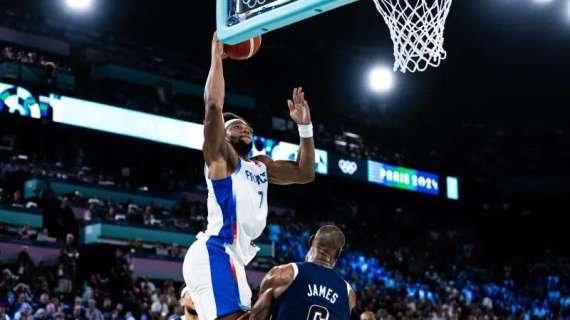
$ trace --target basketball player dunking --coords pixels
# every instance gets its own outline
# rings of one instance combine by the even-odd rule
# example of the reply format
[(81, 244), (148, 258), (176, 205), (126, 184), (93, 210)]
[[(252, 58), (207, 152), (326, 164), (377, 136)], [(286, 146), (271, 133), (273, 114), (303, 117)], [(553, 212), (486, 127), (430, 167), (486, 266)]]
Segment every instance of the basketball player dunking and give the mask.
[(310, 249), (306, 257), (306, 263), (295, 263), (274, 267), (262, 280), (259, 298), (249, 316), (249, 320), (267, 320), (270, 315), (272, 320), (290, 320), (294, 319), (305, 320), (349, 320), (351, 312), (356, 303), (356, 295), (348, 283), (341, 278), (333, 269), (345, 243), (345, 236), (337, 226), (329, 225), (320, 228), (317, 233), (310, 238)]
[(258, 250), (251, 242), (259, 237), (265, 228), (267, 215), (267, 195), (268, 183), (287, 185), (308, 183), (314, 180), (315, 151), (313, 137), (310, 110), (301, 88), (294, 89), (292, 100), (287, 101), (291, 118), (298, 124), (300, 138), (300, 148), (297, 161), (275, 161), (266, 156), (259, 156), (249, 159), (248, 154), (252, 147), (252, 128), (245, 120), (232, 114), (223, 114), (225, 88), (223, 72), (224, 47), (214, 34), (212, 41), (212, 57), (211, 66), (205, 89), (205, 112), (203, 153), (205, 161), (205, 176), (208, 188), (208, 223), (207, 230), (198, 234), (197, 239), (188, 250), (183, 264), (183, 275), (200, 320), (226, 319), (231, 320), (239, 318), (251, 305), (251, 291), (247, 283), (245, 267), (255, 256)]

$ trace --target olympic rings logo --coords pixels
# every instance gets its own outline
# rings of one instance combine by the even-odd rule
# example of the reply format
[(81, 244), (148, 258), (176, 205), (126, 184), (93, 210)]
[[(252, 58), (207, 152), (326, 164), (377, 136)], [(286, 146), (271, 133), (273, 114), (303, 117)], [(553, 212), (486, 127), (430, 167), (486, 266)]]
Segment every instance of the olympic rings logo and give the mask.
[(358, 166), (356, 162), (351, 161), (347, 160), (339, 160), (338, 164), (339, 168), (343, 173), (348, 175), (352, 175), (358, 170)]
[(266, 0), (242, 0), (242, 3), (248, 7), (249, 9), (253, 9), (264, 4), (265, 4)]

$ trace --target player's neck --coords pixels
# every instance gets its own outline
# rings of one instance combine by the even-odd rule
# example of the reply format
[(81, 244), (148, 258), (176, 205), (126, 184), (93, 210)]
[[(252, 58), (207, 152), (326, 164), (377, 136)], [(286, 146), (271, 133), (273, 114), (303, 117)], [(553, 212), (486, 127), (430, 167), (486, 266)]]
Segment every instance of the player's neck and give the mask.
[(308, 253), (306, 261), (323, 267), (333, 269), (334, 267), (334, 260), (330, 255), (325, 252), (324, 251), (313, 248), (311, 248)]
[(307, 261), (325, 268), (333, 269), (334, 267), (334, 265), (328, 261), (327, 261), (328, 259), (318, 257), (312, 260)]

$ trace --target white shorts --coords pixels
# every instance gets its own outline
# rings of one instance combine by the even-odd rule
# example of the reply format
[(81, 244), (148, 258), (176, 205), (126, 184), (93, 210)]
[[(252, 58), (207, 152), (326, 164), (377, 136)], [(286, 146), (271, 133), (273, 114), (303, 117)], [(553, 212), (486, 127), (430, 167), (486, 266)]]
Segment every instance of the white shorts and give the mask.
[(183, 276), (193, 301), (200, 320), (214, 320), (250, 308), (252, 294), (247, 281), (245, 267), (232, 259), (226, 252), (223, 240), (214, 237), (197, 239), (190, 247), (186, 254), (183, 265)]

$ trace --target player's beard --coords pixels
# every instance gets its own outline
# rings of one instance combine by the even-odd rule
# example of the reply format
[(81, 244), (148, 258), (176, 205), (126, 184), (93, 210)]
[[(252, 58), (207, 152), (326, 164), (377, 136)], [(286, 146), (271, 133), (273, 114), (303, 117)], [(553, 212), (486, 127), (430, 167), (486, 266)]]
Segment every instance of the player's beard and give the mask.
[(186, 311), (189, 315), (195, 316), (197, 317), (198, 315), (196, 311), (196, 310), (185, 307)]
[(253, 142), (247, 143), (240, 139), (236, 142), (233, 142), (231, 143), (234, 148), (239, 155), (247, 156), (252, 149), (253, 145)]

